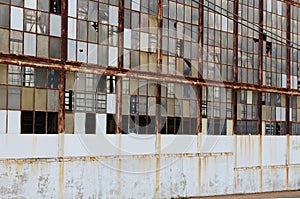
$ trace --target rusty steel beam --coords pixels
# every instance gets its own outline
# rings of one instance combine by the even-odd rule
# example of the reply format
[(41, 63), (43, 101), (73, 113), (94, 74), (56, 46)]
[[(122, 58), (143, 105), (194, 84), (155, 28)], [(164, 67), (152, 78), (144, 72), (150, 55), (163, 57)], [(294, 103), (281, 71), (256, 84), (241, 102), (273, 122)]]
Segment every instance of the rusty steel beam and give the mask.
[[(287, 89), (290, 89), (290, 75), (291, 57), (291, 48), (290, 44), (291, 34), (291, 5), (287, 4), (287, 8), (286, 25), (286, 35), (287, 39), (286, 52), (286, 66), (287, 84)], [(286, 105), (285, 103), (286, 109), (286, 122), (285, 131), (288, 136), (290, 133), (290, 117), (289, 119), (290, 112), (290, 108), (289, 110), (290, 104), (290, 96), (288, 95), (286, 95)]]
[[(263, 80), (262, 82), (263, 76), (262, 70), (263, 68), (263, 33), (263, 19), (264, 21), (263, 14), (264, 4), (264, 0), (259, 0), (259, 33), (260, 31), (259, 35), (258, 60), (258, 70), (259, 68), (258, 75), (259, 75), (258, 79), (258, 83), (262, 88)], [(257, 112), (258, 116), (257, 127), (257, 131), (259, 135), (262, 135), (262, 91), (266, 91), (267, 90), (263, 90), (258, 92)]]
[(287, 5), (296, 6), (294, 7), (299, 7), (300, 9), (300, 3), (292, 0), (278, 0), (280, 1), (287, 4)]
[[(238, 22), (239, 0), (234, 0), (234, 27), (233, 32), (234, 36), (233, 47), (233, 82), (238, 82)], [(237, 90), (235, 89), (233, 89), (232, 94), (233, 112), (232, 111), (233, 127), (233, 133), (234, 135), (237, 134)]]
[[(118, 20), (119, 18), (118, 25), (118, 69), (122, 69), (123, 67), (123, 58), (124, 42), (123, 44), (124, 38), (124, 0), (119, 0), (118, 3), (119, 9)], [(122, 78), (119, 76), (117, 76), (116, 79), (116, 117), (115, 115), (116, 121), (116, 130), (115, 128), (116, 134), (122, 134)]]
[[(158, 0), (157, 11), (158, 11), (157, 16), (157, 22), (158, 26), (157, 33), (157, 70), (156, 70), (158, 74), (161, 74), (162, 72), (162, 38), (163, 18), (163, 0)], [(156, 113), (155, 128), (156, 134), (160, 134), (161, 132), (161, 108), (161, 81), (158, 81), (156, 85)]]
[[(203, 0), (199, 0), (199, 6), (198, 13), (199, 17), (198, 24), (199, 22), (198, 29), (198, 78), (201, 82), (202, 79), (203, 69), (203, 28), (204, 30), (203, 23), (204, 10), (203, 3), (204, 3)], [(198, 85), (197, 88), (197, 111), (198, 115), (197, 120), (197, 134), (203, 133), (202, 132), (202, 90), (203, 90), (201, 85)]]
[[(60, 70), (59, 73), (59, 89), (58, 110), (58, 133), (65, 133), (65, 93), (66, 75), (66, 71), (64, 70)], [(68, 0), (62, 0), (61, 3), (61, 17), (62, 15), (61, 25), (62, 29), (61, 30), (61, 60), (63, 61), (67, 60), (67, 44), (68, 24)]]
[(178, 75), (164, 74), (158, 74), (157, 72), (141, 71), (136, 70), (120, 69), (113, 67), (106, 67), (99, 65), (87, 64), (83, 63), (66, 61), (66, 62), (50, 59), (35, 58), (31, 57), (27, 59), (19, 59), (13, 60), (12, 57), (21, 57), (15, 55), (11, 56), (7, 59), (2, 57), (3, 53), (0, 53), (0, 63), (7, 64), (11, 64), (16, 65), (33, 67), (40, 68), (45, 68), (57, 70), (64, 70), (68, 72), (79, 72), (84, 73), (99, 74), (107, 76), (112, 76), (133, 78), (149, 80), (155, 81), (159, 81), (164, 80), (163, 82), (179, 83), (185, 84), (205, 86), (213, 86), (225, 88), (238, 89), (255, 91), (262, 92), (266, 92), (282, 94), (286, 94), (294, 96), (300, 96), (300, 91), (296, 89), (279, 88), (275, 87), (256, 84), (243, 83), (239, 82), (224, 81), (214, 80), (208, 80), (200, 78), (190, 77), (186, 77)]

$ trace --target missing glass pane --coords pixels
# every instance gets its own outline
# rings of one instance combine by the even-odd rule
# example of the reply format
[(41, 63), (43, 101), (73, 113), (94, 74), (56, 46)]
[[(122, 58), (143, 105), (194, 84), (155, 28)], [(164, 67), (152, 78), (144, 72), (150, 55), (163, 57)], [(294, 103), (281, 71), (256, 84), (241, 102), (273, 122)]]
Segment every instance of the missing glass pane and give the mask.
[(21, 133), (24, 134), (32, 134), (33, 132), (33, 112), (31, 111), (22, 111), (21, 114)]
[(47, 134), (57, 134), (58, 132), (58, 113), (56, 112), (48, 112), (47, 115)]
[(50, 13), (59, 14), (61, 14), (61, 0), (50, 0)]

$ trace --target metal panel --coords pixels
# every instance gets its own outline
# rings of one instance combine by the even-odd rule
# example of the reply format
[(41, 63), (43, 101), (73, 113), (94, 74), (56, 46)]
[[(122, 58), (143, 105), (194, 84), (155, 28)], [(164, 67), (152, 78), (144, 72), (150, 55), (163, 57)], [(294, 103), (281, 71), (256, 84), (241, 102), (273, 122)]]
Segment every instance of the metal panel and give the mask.
[(258, 136), (248, 135), (250, 136), (237, 136), (237, 140), (236, 144), (237, 150), (235, 156), (236, 154), (237, 163), (236, 167), (238, 168), (243, 167), (253, 167), (260, 166), (260, 155), (261, 151), (260, 146), (260, 137)]

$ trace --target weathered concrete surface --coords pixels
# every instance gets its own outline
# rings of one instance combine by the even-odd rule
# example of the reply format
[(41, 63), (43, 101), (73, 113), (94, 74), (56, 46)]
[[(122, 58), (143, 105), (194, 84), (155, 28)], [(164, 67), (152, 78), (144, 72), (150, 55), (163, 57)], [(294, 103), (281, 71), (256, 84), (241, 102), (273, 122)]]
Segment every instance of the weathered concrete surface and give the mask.
[[(64, 135), (49, 137), (49, 143), (44, 136), (0, 135), (0, 198), (166, 198), (182, 196), (198, 196), (221, 195), (243, 193), (251, 193), (286, 190), (296, 190), (300, 188), (300, 139), (296, 137), (283, 136), (277, 137), (241, 136), (161, 136), (159, 146), (156, 136), (135, 137), (123, 135), (98, 135), (94, 136), (86, 135)], [(138, 139), (142, 139), (139, 144)]]

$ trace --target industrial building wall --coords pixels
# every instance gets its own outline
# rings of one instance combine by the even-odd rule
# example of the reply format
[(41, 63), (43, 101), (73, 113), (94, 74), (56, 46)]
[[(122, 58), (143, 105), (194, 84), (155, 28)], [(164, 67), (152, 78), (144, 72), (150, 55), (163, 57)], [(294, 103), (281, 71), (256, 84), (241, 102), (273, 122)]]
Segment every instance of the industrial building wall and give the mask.
[[(0, 187), (2, 198), (126, 198), (166, 198), (182, 196), (198, 196), (240, 193), (249, 193), (299, 189), (300, 179), (299, 175), (300, 167), (299, 151), (300, 141), (298, 137), (266, 136), (204, 136), (200, 137), (194, 136), (163, 136), (159, 137), (145, 136), (143, 140), (139, 138), (126, 135), (98, 136), (79, 135), (75, 136), (68, 135), (62, 136), (33, 136), (27, 137), (8, 135), (1, 136)], [(155, 144), (160, 139), (160, 148)]]

